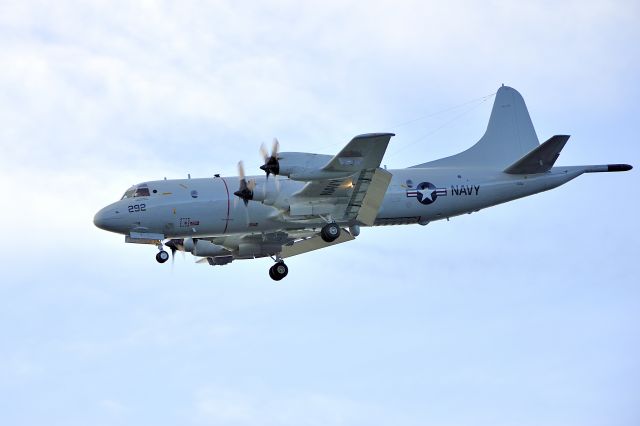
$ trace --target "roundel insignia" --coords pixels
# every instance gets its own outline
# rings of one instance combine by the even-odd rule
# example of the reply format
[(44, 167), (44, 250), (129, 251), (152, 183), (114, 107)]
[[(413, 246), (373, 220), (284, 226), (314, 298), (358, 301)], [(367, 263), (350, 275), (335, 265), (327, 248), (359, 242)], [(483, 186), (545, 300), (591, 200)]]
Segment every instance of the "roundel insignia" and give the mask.
[(430, 204), (434, 202), (437, 197), (437, 193), (435, 185), (429, 182), (421, 182), (417, 187), (417, 198), (420, 203), (425, 204)]
[(422, 182), (417, 185), (415, 189), (411, 189), (406, 191), (406, 197), (415, 197), (422, 204), (427, 205), (435, 202), (438, 196), (447, 196), (447, 188), (438, 188), (433, 184), (429, 182)]

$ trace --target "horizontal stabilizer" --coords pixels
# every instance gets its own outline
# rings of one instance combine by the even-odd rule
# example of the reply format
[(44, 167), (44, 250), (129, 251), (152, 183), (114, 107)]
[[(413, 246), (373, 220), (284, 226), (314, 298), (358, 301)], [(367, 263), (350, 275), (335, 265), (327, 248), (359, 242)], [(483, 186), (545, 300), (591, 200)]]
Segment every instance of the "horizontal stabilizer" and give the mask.
[(505, 173), (512, 174), (534, 174), (546, 172), (552, 168), (569, 138), (569, 135), (556, 135), (534, 149), (520, 159), (504, 170)]

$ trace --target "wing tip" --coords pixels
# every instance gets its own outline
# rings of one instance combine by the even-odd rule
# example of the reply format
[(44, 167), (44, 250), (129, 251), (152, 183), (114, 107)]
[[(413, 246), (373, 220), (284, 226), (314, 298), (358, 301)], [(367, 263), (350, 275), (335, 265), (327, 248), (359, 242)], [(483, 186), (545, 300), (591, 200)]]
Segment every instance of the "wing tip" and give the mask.
[(372, 138), (385, 137), (387, 136), (392, 137), (397, 136), (393, 133), (385, 132), (379, 132), (377, 133), (367, 133), (358, 135), (353, 138), (356, 139), (365, 139)]

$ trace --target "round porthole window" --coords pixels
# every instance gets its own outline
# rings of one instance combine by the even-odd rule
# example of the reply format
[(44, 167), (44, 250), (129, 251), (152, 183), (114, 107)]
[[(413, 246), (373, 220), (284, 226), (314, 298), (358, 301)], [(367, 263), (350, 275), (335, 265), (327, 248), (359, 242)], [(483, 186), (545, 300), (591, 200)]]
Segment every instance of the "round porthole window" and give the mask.
[(192, 190), (191, 193), (192, 198), (197, 198), (198, 196), (198, 192), (196, 190)]

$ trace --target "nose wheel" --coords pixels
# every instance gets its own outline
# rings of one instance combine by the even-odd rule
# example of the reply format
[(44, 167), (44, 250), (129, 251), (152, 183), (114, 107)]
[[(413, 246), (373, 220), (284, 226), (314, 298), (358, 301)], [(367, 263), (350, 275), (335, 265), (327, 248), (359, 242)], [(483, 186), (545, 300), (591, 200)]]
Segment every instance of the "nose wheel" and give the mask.
[(269, 275), (273, 280), (278, 281), (282, 280), (283, 278), (287, 276), (288, 272), (288, 268), (286, 264), (282, 261), (277, 261), (269, 270)]
[(167, 251), (161, 250), (156, 255), (156, 259), (158, 263), (164, 263), (169, 259), (169, 255)]

